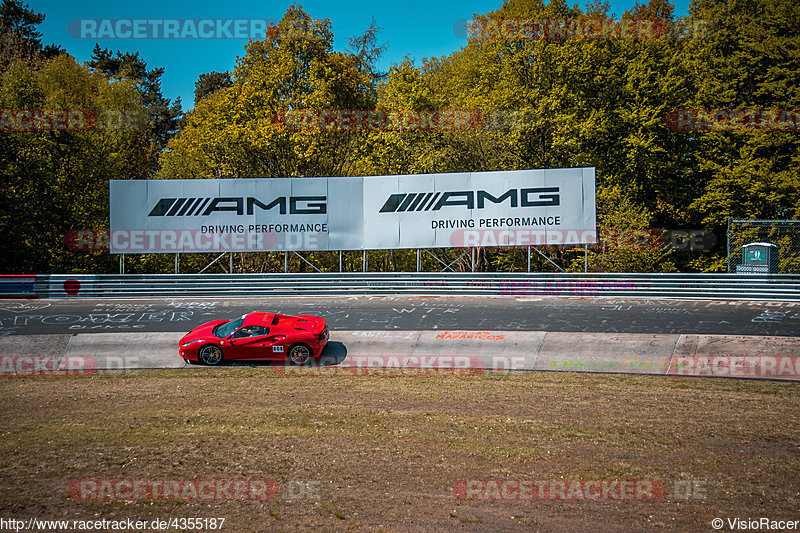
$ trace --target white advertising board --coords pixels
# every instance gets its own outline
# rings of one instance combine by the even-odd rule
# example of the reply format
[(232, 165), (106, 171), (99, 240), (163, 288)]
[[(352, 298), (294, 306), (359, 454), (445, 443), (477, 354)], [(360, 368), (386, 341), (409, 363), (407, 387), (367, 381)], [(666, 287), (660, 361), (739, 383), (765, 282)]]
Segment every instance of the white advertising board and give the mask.
[(595, 168), (581, 168), (363, 177), (146, 180), (110, 180), (110, 249), (112, 253), (179, 253), (244, 251), (294, 251), (507, 246), (595, 243), (596, 239)]

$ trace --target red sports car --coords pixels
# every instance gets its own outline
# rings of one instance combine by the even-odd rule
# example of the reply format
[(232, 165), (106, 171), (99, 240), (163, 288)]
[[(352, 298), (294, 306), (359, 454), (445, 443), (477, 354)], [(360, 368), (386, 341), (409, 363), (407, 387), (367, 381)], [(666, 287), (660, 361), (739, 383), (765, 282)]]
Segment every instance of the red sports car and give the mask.
[(234, 320), (215, 320), (195, 328), (182, 338), (179, 343), (180, 356), (188, 362), (196, 364), (216, 365), (224, 361), (250, 360), (271, 361), (288, 361), (297, 365), (303, 365), (319, 358), (329, 338), (329, 331), (323, 318), (307, 315), (292, 316), (265, 312), (252, 312)]

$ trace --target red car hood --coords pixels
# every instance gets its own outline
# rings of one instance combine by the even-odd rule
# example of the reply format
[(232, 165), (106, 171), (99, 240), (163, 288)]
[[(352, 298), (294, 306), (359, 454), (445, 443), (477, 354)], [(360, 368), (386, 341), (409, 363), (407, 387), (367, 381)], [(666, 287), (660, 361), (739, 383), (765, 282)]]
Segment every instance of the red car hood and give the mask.
[(214, 337), (212, 333), (213, 329), (220, 324), (228, 322), (228, 320), (220, 319), (222, 320), (215, 320), (201, 325), (195, 328), (188, 333), (180, 340), (180, 344), (183, 344), (197, 340), (206, 339), (213, 339)]

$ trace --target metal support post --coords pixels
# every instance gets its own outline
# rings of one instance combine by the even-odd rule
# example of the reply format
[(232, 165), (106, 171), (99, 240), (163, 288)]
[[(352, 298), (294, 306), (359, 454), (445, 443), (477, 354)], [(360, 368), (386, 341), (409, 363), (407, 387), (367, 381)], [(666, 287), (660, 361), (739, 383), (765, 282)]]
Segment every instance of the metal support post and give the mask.
[(731, 273), (731, 232), (731, 218), (729, 217), (727, 221), (727, 232), (726, 237), (727, 235), (727, 273)]

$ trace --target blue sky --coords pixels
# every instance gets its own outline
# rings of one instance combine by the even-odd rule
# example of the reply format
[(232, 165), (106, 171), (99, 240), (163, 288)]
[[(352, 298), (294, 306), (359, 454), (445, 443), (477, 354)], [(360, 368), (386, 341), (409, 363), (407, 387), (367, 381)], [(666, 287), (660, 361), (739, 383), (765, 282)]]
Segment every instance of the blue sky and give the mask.
[[(447, 55), (457, 50), (467, 42), (453, 31), (457, 20), (470, 18), (473, 13), (484, 13), (498, 8), (503, 0), (471, 0), (428, 2), (416, 0), (397, 2), (356, 0), (348, 3), (319, 0), (300, 2), (277, 2), (246, 0), (235, 2), (221, 2), (217, 0), (143, 0), (127, 2), (103, 0), (26, 0), (31, 8), (46, 15), (45, 21), (39, 28), (43, 35), (43, 42), (59, 44), (80, 61), (87, 61), (96, 42), (103, 48), (132, 52), (138, 51), (150, 67), (165, 67), (161, 89), (167, 98), (181, 97), (184, 110), (193, 108), (194, 83), (202, 72), (233, 70), (237, 55), (244, 55), (245, 39), (81, 39), (71, 36), (67, 29), (68, 23), (75, 19), (104, 19), (108, 18), (151, 19), (186, 18), (280, 19), (292, 3), (298, 3), (314, 18), (331, 20), (337, 50), (346, 50), (347, 38), (362, 33), (369, 25), (373, 17), (382, 30), (378, 39), (388, 45), (377, 67), (384, 71), (407, 56), (414, 59)], [(633, 6), (635, 0), (612, 0), (611, 11), (619, 15)], [(677, 17), (686, 14), (689, 0), (676, 0), (674, 4)]]

